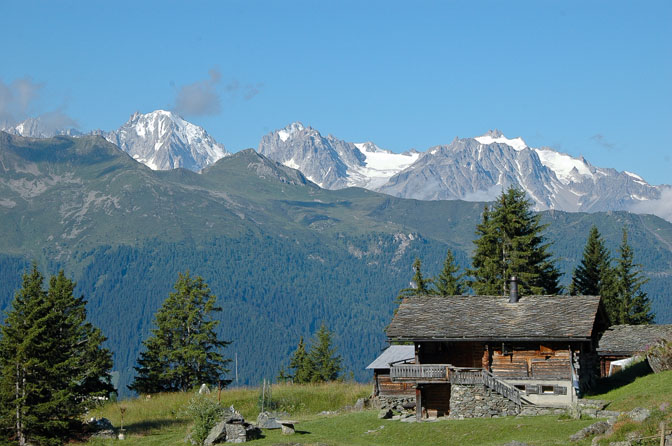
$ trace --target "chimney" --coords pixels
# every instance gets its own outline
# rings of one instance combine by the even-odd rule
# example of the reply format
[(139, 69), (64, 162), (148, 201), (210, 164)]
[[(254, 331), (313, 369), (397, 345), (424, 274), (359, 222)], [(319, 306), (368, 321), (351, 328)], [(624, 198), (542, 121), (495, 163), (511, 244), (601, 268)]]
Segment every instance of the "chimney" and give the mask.
[(510, 294), (509, 303), (517, 303), (519, 298), (518, 293), (518, 285), (516, 276), (512, 276), (510, 280)]

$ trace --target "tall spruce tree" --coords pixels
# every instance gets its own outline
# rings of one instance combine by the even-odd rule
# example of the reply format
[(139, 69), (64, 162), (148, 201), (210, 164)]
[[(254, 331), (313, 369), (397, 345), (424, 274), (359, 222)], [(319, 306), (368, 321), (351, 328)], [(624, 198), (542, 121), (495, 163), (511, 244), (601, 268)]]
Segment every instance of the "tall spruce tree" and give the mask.
[(311, 369), (312, 367), (310, 381), (313, 382), (325, 382), (337, 380), (342, 370), (342, 360), (340, 356), (336, 354), (336, 350), (332, 343), (332, 334), (323, 323), (316, 334), (310, 351), (308, 355), (308, 359)]
[(305, 348), (303, 335), (301, 337), (296, 350), (290, 360), (289, 368), (294, 370), (291, 376), (294, 383), (307, 383), (311, 381), (312, 367)]
[(616, 292), (612, 302), (607, 302), (606, 306), (613, 324), (648, 324), (653, 322), (654, 316), (651, 312), (651, 304), (642, 286), (649, 280), (643, 276), (641, 266), (634, 263), (634, 253), (628, 242), (627, 228), (623, 228), (622, 241), (619, 249), (620, 255), (614, 270), (615, 286)]
[(230, 370), (224, 367), (231, 360), (223, 358), (220, 349), (231, 343), (218, 339), (214, 329), (220, 322), (212, 318), (212, 313), (222, 311), (215, 305), (216, 298), (201, 277), (192, 278), (188, 271), (184, 274), (180, 274), (172, 292), (155, 315), (156, 328), (152, 329), (152, 336), (142, 343), (145, 347), (138, 360), (137, 374), (129, 389), (141, 393), (151, 393), (189, 390), (195, 386), (204, 383), (210, 385), (231, 382), (222, 379), (222, 375)]
[(540, 223), (540, 215), (531, 211), (531, 204), (525, 197), (525, 193), (517, 188), (511, 187), (500, 195), (491, 208), (485, 208), (482, 221), (476, 229), (475, 249), (469, 274), (473, 277), (469, 284), (477, 294), (506, 294), (510, 276), (516, 276), (519, 280), (519, 293), (524, 294), (557, 294), (561, 289), (558, 283), (560, 275), (548, 250), (551, 245), (545, 241), (542, 233), (546, 226)]
[(442, 271), (432, 281), (436, 289), (436, 294), (444, 296), (461, 295), (465, 290), (464, 282), (463, 281), (464, 273), (458, 274), (460, 268), (455, 262), (453, 254), (451, 250), (448, 250), (444, 262)]
[(73, 293), (75, 284), (64, 276), (63, 271), (51, 278), (47, 292), (43, 288), (43, 278), (34, 263), (31, 271), (23, 275), (23, 285), (16, 295), (2, 329), (0, 344), (0, 417), (4, 438), (9, 439), (9, 444), (60, 445), (81, 428), (81, 417), (96, 397), (107, 397), (113, 390), (109, 372), (112, 366), (111, 353), (100, 345), (105, 339), (99, 330), (86, 321), (86, 302), (82, 297), (76, 298)]
[(602, 239), (597, 226), (592, 226), (585, 246), (582, 259), (579, 265), (574, 269), (572, 280), (570, 287), (570, 294), (575, 295), (600, 295), (607, 299), (614, 295), (614, 272), (611, 266), (611, 256)]

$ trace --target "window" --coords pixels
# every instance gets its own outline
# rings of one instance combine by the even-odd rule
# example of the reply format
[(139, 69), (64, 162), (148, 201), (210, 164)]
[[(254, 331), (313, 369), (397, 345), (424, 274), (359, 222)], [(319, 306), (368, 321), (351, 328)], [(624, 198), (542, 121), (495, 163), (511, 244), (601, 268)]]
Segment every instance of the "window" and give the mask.
[(541, 388), (541, 392), (539, 393), (546, 394), (554, 394), (554, 386), (550, 385), (542, 385)]

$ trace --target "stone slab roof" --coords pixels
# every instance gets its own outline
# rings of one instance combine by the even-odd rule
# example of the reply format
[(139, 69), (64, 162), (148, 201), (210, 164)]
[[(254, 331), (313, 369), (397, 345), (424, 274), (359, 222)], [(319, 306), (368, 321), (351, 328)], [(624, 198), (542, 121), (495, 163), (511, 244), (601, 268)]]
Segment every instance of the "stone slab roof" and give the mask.
[(390, 340), (426, 340), (430, 339), (445, 340), (567, 340), (572, 339), (583, 340), (591, 338), (600, 305), (600, 296), (524, 296), (516, 303), (508, 303), (508, 297), (494, 296), (418, 296), (405, 299), (400, 305), (396, 314), (385, 332)]
[(611, 327), (602, 335), (597, 350), (599, 355), (633, 355), (647, 350), (647, 348), (658, 340), (663, 338), (672, 340), (672, 325), (617, 325)]
[(393, 345), (388, 348), (370, 364), (365, 369), (386, 369), (390, 368), (390, 363), (414, 360), (415, 356), (414, 345)]

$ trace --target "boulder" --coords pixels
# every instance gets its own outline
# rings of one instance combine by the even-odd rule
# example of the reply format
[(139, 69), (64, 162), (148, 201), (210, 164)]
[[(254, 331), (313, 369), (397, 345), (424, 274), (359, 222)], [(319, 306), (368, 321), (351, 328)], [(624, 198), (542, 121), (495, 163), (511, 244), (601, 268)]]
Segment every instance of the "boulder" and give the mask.
[(602, 434), (606, 432), (611, 428), (611, 424), (605, 421), (600, 421), (589, 426), (581, 430), (569, 437), (570, 441), (578, 441), (585, 438), (595, 435)]
[(268, 412), (261, 412), (258, 416), (256, 422), (256, 427), (263, 429), (281, 429), (282, 425), (278, 422), (276, 416)]
[(366, 406), (366, 402), (364, 398), (359, 398), (356, 402), (354, 406), (354, 410), (356, 411), (360, 411), (364, 410), (365, 406)]
[(651, 410), (644, 408), (635, 408), (627, 414), (630, 419), (636, 422), (642, 422), (649, 418), (651, 414)]
[(204, 383), (203, 383), (198, 392), (200, 394), (210, 394), (210, 390), (208, 386)]

